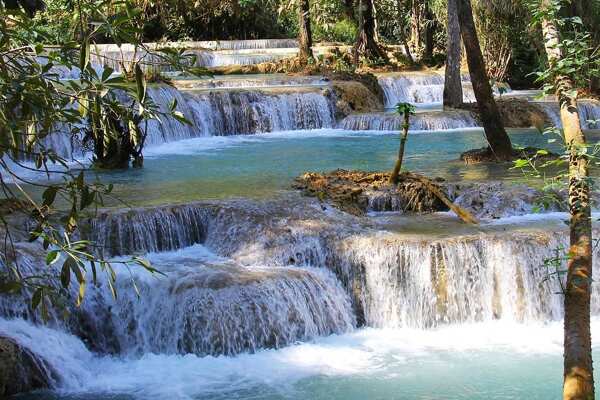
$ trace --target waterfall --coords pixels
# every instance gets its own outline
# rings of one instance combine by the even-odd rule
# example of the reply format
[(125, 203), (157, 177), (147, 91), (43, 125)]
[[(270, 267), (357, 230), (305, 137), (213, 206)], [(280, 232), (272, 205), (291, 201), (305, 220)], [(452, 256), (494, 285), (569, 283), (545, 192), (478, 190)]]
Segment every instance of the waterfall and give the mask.
[(329, 81), (322, 76), (290, 76), (282, 74), (270, 74), (268, 75), (249, 75), (216, 77), (190, 80), (181, 80), (175, 81), (175, 85), (181, 89), (231, 89), (254, 88), (272, 88), (309, 87), (313, 86), (322, 87), (328, 85)]
[[(57, 374), (56, 384), (65, 389), (89, 378), (86, 364), (93, 363), (97, 369), (110, 360), (131, 363), (151, 355), (231, 355), (285, 346), (327, 335), (347, 333), (360, 326), (383, 328), (426, 328), (497, 320), (522, 323), (554, 321), (562, 317), (562, 302), (558, 282), (547, 274), (554, 271), (542, 263), (568, 242), (568, 234), (561, 225), (515, 226), (492, 229), (484, 224), (473, 233), (413, 235), (410, 231), (382, 230), (386, 225), (330, 210), (322, 210), (317, 202), (290, 199), (265, 203), (243, 200), (128, 210), (106, 210), (90, 220), (81, 222), (81, 230), (105, 249), (105, 255), (142, 253), (164, 276), (153, 276), (138, 268), (128, 269), (116, 264), (118, 297), (113, 298), (107, 289), (104, 274), (100, 274), (99, 287), (89, 284), (82, 309), (65, 322), (56, 317), (47, 327), (36, 326), (36, 319), (20, 297), (0, 297), (0, 335), (9, 336), (44, 360)], [(28, 260), (21, 271), (26, 273), (57, 268), (62, 262), (47, 267), (39, 244), (18, 245), (17, 251)], [(600, 289), (593, 285), (592, 313), (600, 313)], [(599, 272), (600, 249), (595, 249), (595, 273)], [(134, 279), (140, 297), (131, 288)], [(98, 357), (110, 353), (116, 357)]]
[[(173, 118), (166, 116), (161, 116), (160, 121), (152, 120), (148, 122), (146, 145), (152, 145), (186, 139), (199, 136), (197, 129), (193, 126), (181, 123)], [(188, 120), (193, 123), (193, 117), (192, 110), (181, 92), (174, 87), (163, 85), (148, 86), (147, 92), (152, 101), (158, 106), (160, 111), (168, 114), (170, 105), (173, 101), (177, 101), (177, 110), (181, 112)]]
[[(512, 234), (469, 237), (434, 241), (391, 240), (385, 235), (354, 239), (345, 245), (341, 260), (346, 271), (355, 271), (357, 267), (362, 269), (361, 289), (357, 300), (364, 310), (366, 325), (380, 327), (405, 327), (428, 328), (441, 324), (486, 321), (496, 319), (513, 320), (521, 322), (555, 320), (562, 316), (562, 299), (556, 294), (560, 289), (557, 281), (549, 279), (548, 269), (542, 262), (553, 255), (553, 249), (567, 244), (566, 236), (561, 240), (542, 234)], [(593, 313), (600, 312), (598, 301), (594, 300)], [(597, 261), (593, 268), (599, 269)]]
[(212, 208), (188, 205), (184, 206), (163, 207), (150, 210), (141, 209), (116, 213), (104, 213), (89, 221), (89, 239), (95, 243), (100, 250), (100, 254), (111, 256), (131, 254), (144, 254), (150, 252), (171, 251), (205, 242), (208, 225), (208, 216)]
[[(444, 130), (476, 127), (480, 126), (470, 112), (466, 111), (446, 111), (444, 112), (428, 112), (418, 113), (412, 116), (410, 120), (410, 130), (417, 131)], [(340, 122), (338, 126), (342, 129), (349, 130), (372, 130), (397, 131), (401, 129), (403, 124), (403, 117), (399, 115), (391, 113), (380, 113), (376, 114), (354, 114), (347, 117)]]
[(233, 91), (198, 92), (190, 92), (186, 93), (187, 102), (192, 110), (196, 124), (198, 136), (218, 136), (290, 130), (327, 128), (333, 126), (335, 122), (333, 101), (320, 92), (302, 90), (291, 92)]
[[(101, 66), (107, 66), (118, 72), (122, 71), (123, 66), (130, 67), (134, 61), (141, 63), (141, 67), (146, 70), (173, 71), (172, 67), (166, 64), (163, 58), (154, 52), (158, 49), (166, 47), (185, 50), (184, 54), (188, 56), (194, 56), (196, 60), (193, 66), (204, 67), (214, 67), (234, 65), (249, 65), (272, 61), (295, 55), (298, 45), (296, 40), (286, 39), (267, 39), (259, 40), (219, 41), (160, 43), (147, 43), (144, 48), (126, 44), (119, 46), (112, 44), (99, 44), (93, 46), (91, 54), (91, 64)], [(79, 74), (75, 71), (64, 77), (76, 78)]]
[[(545, 321), (560, 318), (562, 311), (556, 281), (547, 279), (548, 268), (543, 265), (544, 260), (552, 256), (554, 250), (566, 244), (567, 234), (559, 228), (528, 231), (518, 229), (499, 234), (493, 232), (459, 236), (448, 239), (417, 240), (391, 233), (376, 233), (362, 227), (356, 232), (356, 221), (345, 215), (341, 221), (324, 215), (312, 217), (330, 222), (317, 229), (307, 231), (305, 217), (290, 216), (285, 232), (264, 221), (272, 210), (241, 210), (236, 207), (218, 210), (214, 205), (196, 204), (196, 209), (210, 209), (200, 217), (206, 233), (203, 243), (217, 252), (252, 265), (290, 265), (324, 267), (334, 272), (345, 286), (367, 326), (424, 328), (444, 324), (506, 319), (518, 321)], [(153, 227), (153, 220), (167, 220), (163, 228), (172, 227), (166, 237), (181, 235), (179, 225), (168, 222), (172, 219), (164, 214), (176, 212), (173, 208), (140, 211), (137, 216), (119, 214), (109, 217), (118, 225), (130, 225), (126, 242), (133, 247), (120, 250), (126, 253), (139, 249), (139, 243), (153, 243), (152, 230), (134, 229), (143, 221)], [(102, 225), (99, 230), (103, 236), (110, 237), (115, 230)], [(594, 312), (600, 312), (600, 304), (594, 300)], [(274, 235), (278, 236), (276, 243), (268, 239)], [(237, 221), (236, 229), (231, 229), (232, 221)]]
[(185, 125), (169, 117), (162, 117), (162, 124), (153, 120), (148, 127), (147, 144), (151, 145), (203, 136), (219, 136), (262, 133), (276, 131), (325, 128), (334, 126), (335, 121), (333, 100), (321, 91), (305, 90), (286, 92), (277, 91), (273, 92), (256, 90), (181, 91), (169, 86), (157, 86), (148, 89), (148, 93), (161, 110), (166, 111), (172, 100), (177, 100), (178, 108), (192, 124), (192, 126)]
[(208, 256), (202, 246), (195, 246), (173, 253), (166, 253), (150, 256), (152, 264), (168, 276), (161, 279), (144, 279), (138, 283), (140, 298), (124, 282), (119, 289), (121, 296), (111, 307), (118, 340), (123, 352), (137, 354), (152, 352), (164, 354), (231, 355), (263, 348), (279, 348), (300, 340), (304, 341), (334, 333), (343, 333), (352, 330), (355, 324), (350, 301), (342, 287), (332, 274), (322, 270), (290, 268), (244, 267)]
[[(595, 121), (600, 121), (600, 104), (596, 101), (588, 101), (584, 100), (582, 101), (578, 101), (578, 111), (581, 125), (583, 129), (600, 129), (600, 123)], [(558, 103), (552, 102), (547, 102), (535, 102), (536, 105), (541, 108), (546, 115), (553, 126), (561, 128), (562, 124), (560, 116), (560, 109)]]
[[(214, 355), (231, 355), (266, 348), (278, 348), (295, 342), (352, 330), (356, 323), (349, 298), (335, 276), (326, 270), (278, 267), (242, 266), (224, 258), (216, 256), (200, 244), (171, 252), (146, 255), (152, 265), (167, 276), (151, 276), (145, 271), (124, 268), (114, 263), (117, 274), (117, 299), (110, 295), (104, 274), (99, 274), (99, 287), (89, 286), (83, 307), (72, 311), (77, 314), (65, 321), (58, 315), (53, 315), (49, 327), (61, 331), (67, 331), (85, 340), (88, 347), (102, 353), (117, 352), (123, 355), (142, 355), (148, 353)], [(6, 318), (22, 318), (34, 322), (38, 319), (27, 306), (26, 296), (3, 296), (0, 300), (0, 316)], [(35, 262), (22, 255), (25, 276), (33, 276), (48, 268), (41, 257), (34, 258)], [(137, 291), (132, 288), (132, 278), (136, 281)]]
[[(378, 81), (384, 92), (386, 108), (393, 108), (399, 103), (403, 102), (416, 104), (439, 103), (443, 103), (444, 76), (437, 73), (404, 73), (400, 74), (386, 75), (379, 76)], [(467, 77), (463, 77), (463, 97), (465, 102), (474, 102), (475, 99), (472, 87)]]
[[(152, 85), (147, 88), (148, 95), (161, 112), (168, 114), (170, 105), (175, 100), (179, 111), (187, 118), (191, 125), (184, 124), (166, 115), (157, 120), (150, 120), (145, 128), (147, 133), (146, 146), (150, 146), (170, 142), (204, 136), (217, 136), (253, 134), (278, 131), (329, 128), (335, 126), (335, 106), (330, 92), (317, 87), (286, 90), (277, 89), (271, 90), (214, 90), (184, 91), (168, 85)], [(57, 126), (56, 130), (44, 139), (44, 144), (66, 159), (82, 157), (84, 153), (79, 139), (73, 137), (69, 129), (63, 126)]]

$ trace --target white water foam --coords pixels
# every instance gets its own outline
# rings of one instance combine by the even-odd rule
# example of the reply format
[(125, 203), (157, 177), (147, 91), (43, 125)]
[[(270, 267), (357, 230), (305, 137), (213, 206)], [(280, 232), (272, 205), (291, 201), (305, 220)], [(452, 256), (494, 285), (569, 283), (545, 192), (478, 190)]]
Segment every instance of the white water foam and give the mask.
[[(0, 320), (0, 332), (18, 330), (20, 341), (61, 371), (63, 380), (59, 389), (61, 395), (76, 395), (86, 398), (95, 398), (94, 394), (104, 394), (105, 398), (125, 394), (137, 399), (168, 399), (227, 398), (258, 398), (250, 392), (257, 387), (267, 387), (286, 398), (294, 398), (295, 386), (307, 379), (335, 378), (356, 379), (363, 382), (374, 378), (378, 384), (416, 373), (414, 368), (431, 367), (431, 363), (451, 369), (460, 368), (462, 364), (483, 357), (489, 360), (489, 374), (494, 374), (494, 358), (510, 354), (515, 366), (522, 360), (550, 356), (559, 364), (562, 351), (562, 323), (524, 325), (498, 321), (479, 324), (467, 324), (426, 331), (407, 329), (396, 330), (376, 329), (364, 329), (348, 334), (328, 337), (278, 350), (269, 350), (232, 357), (206, 357), (145, 354), (142, 358), (129, 359), (92, 356), (76, 338), (40, 327), (35, 327), (24, 321), (12, 321)], [(600, 331), (600, 320), (593, 318), (592, 332)], [(597, 338), (592, 344), (597, 350), (600, 342)], [(217, 397), (220, 392), (226, 397)], [(454, 354), (457, 358), (447, 358)]]

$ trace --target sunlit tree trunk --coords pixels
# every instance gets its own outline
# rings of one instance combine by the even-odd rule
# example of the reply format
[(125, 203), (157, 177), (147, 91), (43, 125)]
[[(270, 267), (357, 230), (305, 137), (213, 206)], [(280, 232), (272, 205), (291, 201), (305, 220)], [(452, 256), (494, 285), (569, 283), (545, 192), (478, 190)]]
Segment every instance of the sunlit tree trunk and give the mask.
[(421, 12), (421, 6), (419, 0), (411, 0), (411, 16), (410, 20), (411, 36), (411, 40), (413, 47), (414, 51), (418, 54), (420, 54), (421, 46), (421, 21), (422, 17)]
[(310, 5), (309, 0), (298, 0), (299, 30), (299, 58), (305, 63), (314, 58), (312, 47), (312, 37), (310, 17)]
[[(554, 77), (565, 141), (570, 150), (569, 172), (570, 244), (567, 277), (564, 296), (565, 311), (564, 322), (564, 377), (563, 400), (587, 400), (594, 399), (594, 386), (591, 344), (590, 319), (590, 305), (592, 274), (592, 233), (588, 161), (587, 157), (581, 150), (585, 148), (586, 139), (581, 127), (577, 107), (577, 100), (572, 79), (567, 75), (559, 75)], [(542, 22), (546, 53), (551, 67), (555, 66), (563, 57), (560, 45), (560, 33), (556, 22), (550, 11)], [(552, 1), (544, 0), (541, 6), (549, 10), (552, 5)]]
[(445, 83), (443, 97), (443, 103), (444, 107), (459, 108), (463, 100), (463, 95), (460, 66), (461, 66), (461, 38), (457, 4), (457, 0), (448, 0), (447, 10), (447, 54), (445, 70)]
[(402, 167), (404, 154), (405, 152), (405, 147), (408, 136), (409, 127), (410, 119), (410, 112), (404, 112), (401, 139), (398, 153), (398, 157), (391, 175), (390, 174), (389, 183), (397, 186), (399, 179), (399, 175)]
[(355, 58), (357, 62), (360, 55), (370, 59), (388, 59), (380, 47), (376, 39), (376, 26), (373, 0), (359, 0), (359, 28), (357, 42), (355, 46)]
[(470, 76), (478, 106), (479, 111), (487, 140), (491, 150), (498, 161), (511, 159), (512, 154), (512, 147), (510, 139), (505, 129), (493, 95), (492, 89), (488, 79), (482, 54), (473, 18), (472, 9), (470, 0), (457, 0), (461, 34), (465, 47)]

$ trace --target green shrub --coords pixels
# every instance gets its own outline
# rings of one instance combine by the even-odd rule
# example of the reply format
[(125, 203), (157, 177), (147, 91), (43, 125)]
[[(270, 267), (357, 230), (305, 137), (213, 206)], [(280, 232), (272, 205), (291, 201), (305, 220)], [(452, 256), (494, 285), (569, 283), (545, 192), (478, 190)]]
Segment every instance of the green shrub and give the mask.
[(358, 30), (354, 22), (344, 19), (334, 24), (331, 30), (331, 40), (336, 42), (349, 43), (353, 43), (356, 39)]

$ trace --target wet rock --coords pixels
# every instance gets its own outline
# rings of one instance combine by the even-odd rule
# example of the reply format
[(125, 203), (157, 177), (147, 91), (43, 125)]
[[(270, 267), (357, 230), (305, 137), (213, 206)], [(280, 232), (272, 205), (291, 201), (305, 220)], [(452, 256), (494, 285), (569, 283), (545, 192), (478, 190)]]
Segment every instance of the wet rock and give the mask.
[(383, 90), (379, 84), (378, 80), (376, 76), (370, 73), (337, 72), (323, 71), (323, 73), (326, 77), (332, 81), (339, 82), (343, 81), (350, 82), (356, 82), (360, 83), (370, 91), (378, 100), (382, 104), (384, 103), (385, 95)]
[(377, 112), (383, 110), (383, 104), (365, 85), (359, 82), (349, 81), (334, 81), (333, 85), (333, 89), (336, 95), (336, 109), (338, 112), (337, 118), (340, 119), (354, 112)]
[(38, 389), (49, 388), (51, 380), (48, 372), (49, 369), (45, 362), (37, 357), (32, 353), (11, 339), (7, 337), (0, 336), (0, 396), (10, 396), (15, 394), (27, 392)]
[[(494, 219), (518, 215), (522, 215), (534, 212), (538, 208), (537, 204), (543, 196), (542, 192), (524, 185), (512, 185), (501, 182), (491, 182), (487, 183), (473, 183), (457, 185), (449, 185), (448, 191), (455, 204), (469, 210), (478, 218), (490, 218)], [(558, 203), (548, 204), (549, 209), (545, 211), (558, 211)]]
[[(538, 104), (530, 102), (526, 100), (508, 97), (504, 99), (499, 99), (495, 102), (501, 115), (504, 126), (512, 128), (526, 128), (535, 127), (540, 129), (551, 124), (552, 122), (542, 108)], [(473, 112), (479, 117), (477, 103), (465, 103), (460, 107)]]
[(522, 149), (514, 149), (510, 160), (499, 159), (489, 146), (484, 148), (469, 150), (461, 154), (460, 159), (467, 164), (473, 164), (495, 162), (503, 161), (508, 162), (514, 161), (520, 159), (529, 159), (536, 162), (543, 161), (547, 161), (558, 158), (558, 155), (550, 152), (538, 153), (540, 149), (529, 147)]

